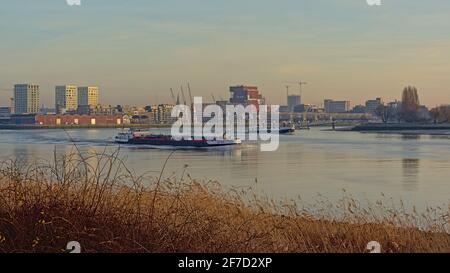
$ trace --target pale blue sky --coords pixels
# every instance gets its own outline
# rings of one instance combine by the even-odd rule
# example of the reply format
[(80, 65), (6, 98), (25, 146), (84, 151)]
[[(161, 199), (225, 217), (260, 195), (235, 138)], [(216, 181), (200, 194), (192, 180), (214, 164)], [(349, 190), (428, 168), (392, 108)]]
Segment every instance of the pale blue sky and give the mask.
[[(320, 103), (324, 98), (349, 99), (356, 104), (373, 97), (382, 96), (387, 100), (399, 97), (403, 85), (414, 84), (419, 88), (423, 102), (427, 104), (450, 103), (450, 0), (385, 0), (382, 7), (369, 7), (364, 0), (98, 0), (82, 0), (82, 7), (68, 7), (65, 0), (0, 0), (0, 88), (10, 88), (14, 83), (29, 82), (41, 84), (42, 103), (52, 106), (54, 85), (74, 83), (81, 85), (93, 84), (101, 86), (103, 103), (142, 105), (170, 101), (169, 87), (178, 88), (183, 83), (190, 81), (195, 94), (210, 97), (211, 92), (217, 97), (228, 97), (228, 85), (241, 84), (257, 84), (271, 103), (285, 103), (285, 82), (301, 80), (310, 82), (305, 89), (305, 102)], [(0, 91), (0, 105), (7, 105), (8, 92)]]

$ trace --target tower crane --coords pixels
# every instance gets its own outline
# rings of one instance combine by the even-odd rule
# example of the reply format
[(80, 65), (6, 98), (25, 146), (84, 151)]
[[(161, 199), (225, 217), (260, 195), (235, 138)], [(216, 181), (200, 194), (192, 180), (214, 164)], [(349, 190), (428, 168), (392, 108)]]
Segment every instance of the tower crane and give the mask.
[(298, 84), (299, 86), (300, 96), (304, 95), (303, 94), (303, 89), (302, 91), (303, 87), (302, 89), (303, 86), (309, 84), (306, 82), (301, 81), (297, 82), (289, 82), (287, 83), (294, 84)]
[(290, 85), (286, 85), (285, 87), (286, 87), (287, 96), (289, 96), (289, 93)]

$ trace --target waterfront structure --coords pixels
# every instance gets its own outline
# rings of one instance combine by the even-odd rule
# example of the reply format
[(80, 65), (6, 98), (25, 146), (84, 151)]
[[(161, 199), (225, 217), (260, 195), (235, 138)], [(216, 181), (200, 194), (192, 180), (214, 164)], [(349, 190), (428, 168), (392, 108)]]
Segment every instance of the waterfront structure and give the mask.
[(145, 107), (139, 106), (135, 106), (125, 105), (120, 108), (122, 108), (121, 111), (119, 111), (121, 109), (118, 109), (118, 111), (128, 115), (132, 116), (133, 115), (138, 115), (145, 114), (146, 112)]
[(279, 108), (279, 112), (282, 113), (288, 113), (289, 112), (288, 108), (289, 107), (285, 105), (281, 105)]
[(11, 107), (0, 107), (0, 124), (6, 124), (10, 123), (11, 115), (12, 115), (11, 111)]
[(13, 114), (11, 116), (8, 124), (13, 125), (33, 125), (35, 124), (35, 120), (36, 114)]
[(377, 98), (373, 100), (367, 100), (365, 104), (365, 109), (366, 113), (375, 113), (376, 110), (379, 106), (384, 104), (381, 98)]
[(86, 87), (78, 87), (78, 95), (77, 93), (78, 99), (78, 106), (97, 106), (99, 103), (99, 88), (94, 86), (90, 86)]
[(56, 114), (56, 109), (52, 108), (47, 108), (49, 107), (42, 106), (39, 112), (39, 114)]
[(40, 98), (39, 89), (39, 85), (31, 84), (16, 84), (14, 87), (14, 114), (30, 114), (39, 112)]
[(247, 86), (241, 85), (239, 86), (234, 86), (230, 87), (230, 91), (231, 95), (230, 102), (232, 104), (251, 105), (255, 105), (258, 109), (260, 105), (265, 104), (265, 101), (258, 89), (258, 87), (254, 86)]
[(66, 114), (58, 114), (44, 115), (40, 114), (35, 116), (35, 123), (39, 125), (52, 126), (74, 125), (79, 126), (110, 126), (119, 125), (123, 124), (123, 115), (82, 115), (74, 114), (76, 115)]
[(77, 114), (84, 115), (114, 115), (120, 113), (119, 109), (115, 106), (109, 105), (104, 105), (98, 104), (96, 105), (79, 105), (77, 109)]
[(11, 116), (12, 112), (11, 111), (11, 107), (0, 107), (0, 117), (7, 117)]
[(288, 111), (290, 112), (294, 112), (295, 107), (301, 104), (301, 96), (299, 95), (288, 95), (287, 97), (287, 101)]
[(351, 108), (351, 102), (349, 101), (335, 101), (330, 99), (326, 99), (325, 101), (324, 99), (324, 104), (325, 112), (330, 113), (342, 113), (349, 112)]
[(355, 113), (366, 113), (367, 111), (367, 109), (365, 105), (355, 105), (357, 106), (353, 107), (352, 112)]
[(78, 107), (78, 91), (77, 86), (73, 85), (66, 85), (62, 86), (56, 86), (55, 91), (55, 107), (56, 111), (58, 114), (67, 112), (76, 111)]
[(318, 107), (314, 105), (308, 104), (298, 104), (300, 105), (296, 105), (293, 110), (294, 113), (314, 112), (317, 112)]
[[(145, 112), (138, 111), (133, 113), (133, 114), (130, 118), (130, 122), (134, 124), (151, 124), (149, 125), (164, 123), (165, 121), (169, 121), (169, 115), (172, 113), (168, 113), (168, 109), (166, 110), (167, 105), (151, 105), (153, 106), (148, 106), (144, 107), (145, 111)], [(162, 122), (160, 122), (159, 117), (160, 119), (160, 115), (159, 114), (161, 110), (161, 114)], [(171, 110), (174, 107), (170, 107)]]
[(387, 106), (396, 110), (396, 111), (400, 111), (400, 110), (402, 106), (402, 102), (397, 100), (387, 103)]

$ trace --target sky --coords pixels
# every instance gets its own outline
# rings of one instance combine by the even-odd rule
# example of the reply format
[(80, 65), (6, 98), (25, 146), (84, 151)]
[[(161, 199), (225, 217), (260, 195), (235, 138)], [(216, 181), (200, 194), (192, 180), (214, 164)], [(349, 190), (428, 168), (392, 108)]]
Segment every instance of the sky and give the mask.
[[(305, 103), (323, 104), (323, 99), (350, 100), (355, 105), (376, 97), (381, 97), (386, 101), (400, 99), (403, 86), (415, 85), (419, 90), (422, 103), (431, 106), (450, 102), (450, 0), (382, 0), (383, 6), (368, 6), (365, 0), (98, 0), (82, 0), (81, 7), (68, 6), (65, 0), (0, 0), (0, 105), (7, 105), (11, 93), (2, 89), (11, 89), (15, 83), (33, 83), (41, 86), (41, 103), (51, 107), (54, 103), (54, 86), (68, 84), (100, 86), (101, 92), (101, 103), (108, 104), (148, 105), (172, 101), (169, 89), (174, 88), (178, 92), (181, 85), (190, 82), (193, 94), (211, 100), (211, 93), (217, 98), (229, 98), (228, 86), (240, 84), (257, 85), (270, 104), (286, 104), (286, 82), (306, 81), (303, 99)], [(292, 84), (292, 93), (298, 89)]]

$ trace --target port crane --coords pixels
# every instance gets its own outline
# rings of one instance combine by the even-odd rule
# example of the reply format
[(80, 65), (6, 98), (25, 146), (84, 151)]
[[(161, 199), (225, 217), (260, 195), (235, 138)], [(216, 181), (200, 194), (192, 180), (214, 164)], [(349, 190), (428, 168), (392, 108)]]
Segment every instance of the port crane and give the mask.
[(172, 88), (170, 88), (171, 96), (172, 99), (174, 104), (177, 104), (177, 100), (175, 96)]
[[(173, 101), (177, 106), (180, 102), (180, 92), (181, 94), (183, 101), (184, 104), (187, 105), (187, 102), (183, 86), (182, 84), (180, 87), (180, 91), (176, 97), (173, 88), (170, 88), (170, 94)], [(193, 99), (191, 91), (190, 83), (187, 83), (188, 93), (191, 106), (193, 103)]]
[(187, 84), (190, 101), (192, 107), (193, 104), (193, 99), (191, 91), (190, 83), (188, 82)]
[(182, 96), (184, 105), (186, 105), (187, 104), (185, 95), (183, 87), (183, 86), (182, 84), (180, 88)]

